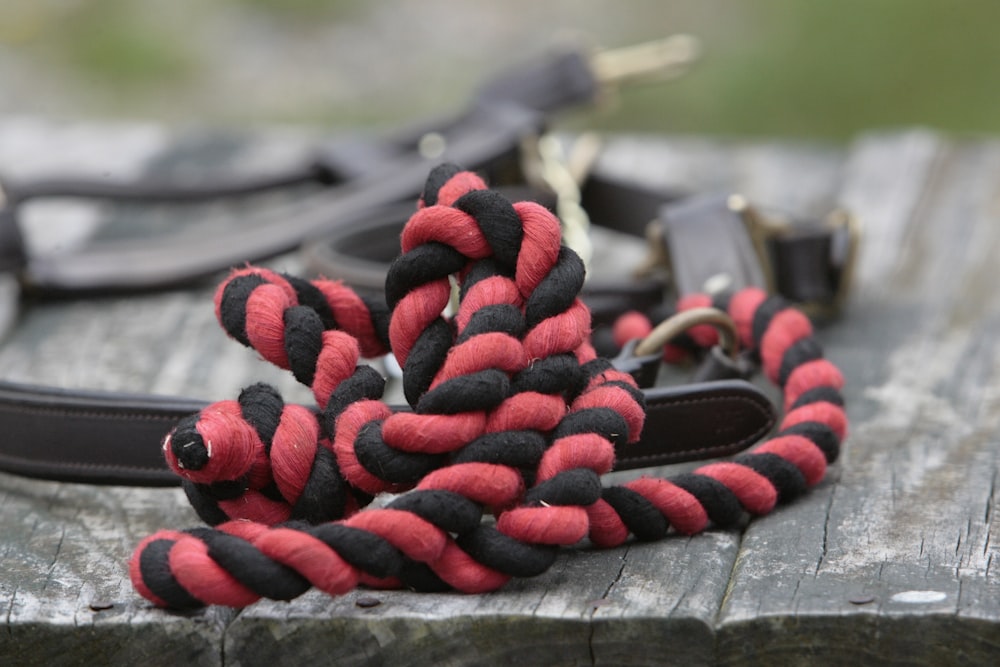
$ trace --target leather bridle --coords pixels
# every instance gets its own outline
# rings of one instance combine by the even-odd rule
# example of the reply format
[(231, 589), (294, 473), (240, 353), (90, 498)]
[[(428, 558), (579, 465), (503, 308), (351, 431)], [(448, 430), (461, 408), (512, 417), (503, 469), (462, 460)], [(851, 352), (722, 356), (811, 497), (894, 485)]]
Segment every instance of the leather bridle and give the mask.
[[(82, 179), (50, 179), (0, 183), (0, 272), (15, 276), (26, 294), (67, 296), (142, 291), (182, 286), (232, 267), (300, 248), (314, 272), (342, 279), (363, 293), (379, 294), (394, 244), (432, 165), (444, 161), (456, 162), (484, 176), (492, 184), (524, 187), (523, 138), (543, 133), (552, 110), (593, 97), (595, 80), (579, 80), (555, 97), (526, 99), (525, 92), (501, 77), (482, 91), (466, 112), (446, 122), (421, 126), (382, 140), (321, 147), (304, 165), (260, 177), (187, 186), (149, 181), (116, 184)], [(677, 191), (661, 191), (592, 171), (580, 184), (581, 205), (590, 213), (591, 222), (633, 235), (651, 234), (653, 249), (667, 273), (627, 278), (613, 284), (588, 284), (583, 293), (598, 325), (609, 323), (624, 310), (654, 308), (675, 294), (704, 289), (721, 276), (728, 290), (760, 285), (795, 302), (833, 310), (844, 299), (857, 233), (848, 217), (775, 226), (746, 203), (727, 194), (689, 196)], [(6, 434), (0, 445), (0, 469), (32, 477), (101, 484), (171, 485), (178, 482), (163, 463), (159, 442), (172, 423), (204, 406), (203, 400), (67, 389), (0, 381), (0, 419)], [(207, 230), (193, 243), (188, 237), (113, 241), (56, 256), (33, 256), (24, 243), (19, 216), (26, 203), (49, 198), (82, 198), (109, 201), (185, 203), (212, 201), (309, 184), (315, 190), (293, 216), (235, 234)], [(660, 406), (646, 431), (653, 436), (620, 453), (618, 468), (646, 466), (734, 453), (750, 445), (774, 424), (774, 410), (761, 391), (733, 376), (720, 381), (646, 390), (648, 403)], [(724, 403), (738, 426), (721, 440), (711, 426), (715, 408)], [(637, 371), (659, 364), (654, 354), (637, 364), (633, 358), (621, 362)], [(530, 182), (530, 196), (553, 204), (553, 195)], [(655, 433), (679, 433), (671, 443), (656, 442)], [(555, 72), (579, 65), (577, 56), (560, 62)], [(428, 151), (426, 137), (434, 137), (434, 151)]]

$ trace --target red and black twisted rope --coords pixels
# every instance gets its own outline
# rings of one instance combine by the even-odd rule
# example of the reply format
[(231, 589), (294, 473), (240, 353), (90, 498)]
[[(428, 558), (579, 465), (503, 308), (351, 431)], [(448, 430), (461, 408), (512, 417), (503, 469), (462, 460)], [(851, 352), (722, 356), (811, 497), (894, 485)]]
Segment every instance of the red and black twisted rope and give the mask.
[[(253, 273), (253, 275), (241, 276), (237, 278), (243, 278), (243, 284), (250, 282), (249, 278), (253, 278), (252, 289), (243, 289), (244, 298), (236, 300), (239, 302), (250, 302), (254, 307), (253, 312), (256, 317), (244, 317), (239, 323), (240, 327), (228, 326), (226, 327), (237, 338), (243, 338), (250, 339), (255, 341), (254, 347), (262, 351), (262, 355), (266, 357), (274, 360), (281, 365), (291, 365), (290, 361), (286, 360), (281, 353), (291, 347), (282, 340), (286, 337), (280, 327), (275, 325), (274, 322), (283, 321), (288, 321), (287, 313), (291, 310), (293, 301), (290, 296), (284, 294), (284, 298), (287, 303), (281, 303), (282, 296), (282, 291), (278, 289), (281, 285), (279, 280), (273, 279), (269, 282), (260, 277), (257, 273)], [(516, 477), (506, 476), (510, 481), (503, 492), (503, 496), (497, 496), (498, 489), (494, 489), (491, 496), (483, 496), (484, 490), (490, 490), (491, 484), (479, 484), (475, 483), (475, 475), (471, 475), (466, 474), (458, 475), (453, 474), (451, 480), (445, 479), (443, 475), (439, 475), (437, 479), (437, 483), (446, 485), (453, 484), (460, 484), (466, 488), (466, 493), (477, 497), (480, 501), (487, 502), (494, 504), (512, 502), (516, 496), (520, 491), (520, 482)], [(263, 297), (258, 296), (254, 298), (255, 293), (253, 290), (263, 287), (270, 289), (268, 291), (277, 293), (273, 301), (278, 302), (285, 310), (285, 317), (276, 316), (273, 311), (282, 312), (282, 309), (270, 308), (264, 308), (262, 304), (267, 305), (267, 292), (266, 290)], [(372, 468), (376, 468), (382, 474), (382, 478), (388, 477), (390, 481), (398, 483), (400, 480), (393, 476), (394, 469), (392, 465), (387, 465), (386, 461), (375, 461), (376, 465), (368, 465)], [(440, 405), (449, 405), (452, 407), (447, 411), (454, 414), (454, 401), (445, 400), (441, 400), (442, 391), (447, 387), (440, 387), (435, 390), (427, 399), (424, 403), (433, 403), (435, 399)], [(494, 488), (497, 476), (495, 470), (491, 470), (489, 466), (478, 465), (479, 477), (490, 477)], [(546, 219), (550, 226), (549, 233), (549, 239), (558, 239), (558, 228), (555, 224), (553, 219), (546, 213)], [(481, 327), (482, 318), (480, 318), (480, 324), (469, 328), (466, 333), (478, 333), (477, 343), (480, 350), (477, 354), (477, 357), (482, 358), (481, 350), (482, 346), (483, 331), (474, 332), (475, 326)], [(367, 442), (361, 438), (356, 438), (356, 444), (381, 444), (378, 438), (368, 438)], [(228, 294), (234, 291), (240, 292), (231, 286), (234, 283), (230, 283), (219, 292)], [(441, 446), (440, 438), (436, 438), (426, 443), (417, 443), (418, 445), (423, 444), (430, 444), (437, 447)], [(480, 530), (479, 538), (470, 537), (468, 539), (482, 543), (488, 543), (490, 540), (485, 540), (481, 537), (482, 533)], [(253, 332), (249, 335), (243, 335), (242, 329), (247, 327), (247, 323), (251, 324), (250, 331)], [(466, 454), (466, 459), (473, 458), (475, 449), (471, 449)], [(462, 394), (476, 396), (476, 392), (471, 392), (465, 391), (455, 395), (460, 397)], [(451, 425), (443, 435), (447, 435), (456, 431)], [(233, 317), (227, 318), (224, 314), (219, 316), (224, 324)], [(396, 417), (397, 421), (407, 419), (408, 415), (401, 415)], [(264, 321), (264, 326), (260, 326), (257, 321), (259, 315)], [(367, 481), (362, 473), (359, 483), (363, 484)], [(397, 426), (396, 431), (403, 433), (408, 432), (405, 428), (401, 429)], [(464, 468), (476, 468), (477, 466), (466, 463)], [(456, 358), (461, 359), (461, 354), (451, 356), (453, 362)], [(513, 218), (513, 223), (520, 226), (520, 221), (516, 218)], [(425, 418), (422, 425), (426, 432), (427, 426), (427, 421)], [(418, 410), (422, 410), (425, 416), (427, 413), (422, 406), (418, 406)], [(361, 456), (362, 460), (371, 458), (369, 450), (368, 456)], [(518, 356), (523, 358), (524, 354), (518, 348)], [(342, 442), (346, 439), (338, 436), (338, 442)], [(477, 443), (480, 445), (484, 444), (485, 439)], [(519, 348), (519, 344), (515, 338), (514, 342)], [(525, 365), (526, 362), (522, 360), (521, 366)], [(222, 299), (219, 301), (224, 303), (227, 299)], [(367, 433), (372, 433), (372, 429), (368, 429)], [(525, 462), (526, 465), (532, 465), (531, 462)], [(356, 474), (353, 476), (357, 479), (360, 476)], [(286, 354), (287, 357), (292, 357), (292, 354)], [(271, 285), (271, 283), (279, 283), (279, 285)], [(491, 381), (487, 386), (494, 385)], [(476, 357), (469, 356), (469, 360)], [(429, 479), (425, 484), (432, 482)], [(351, 437), (345, 440), (351, 441)], [(385, 474), (387, 470), (391, 474)], [(420, 227), (415, 227), (418, 231)], [(318, 396), (318, 401), (322, 398)], [(408, 443), (413, 446), (413, 442)], [(468, 470), (463, 470), (464, 474)], [(411, 436), (410, 441), (414, 440)], [(507, 347), (509, 352), (509, 344)], [(435, 396), (439, 398), (434, 399)]]
[[(514, 502), (521, 490), (522, 483), (516, 474), (498, 475), (497, 464), (469, 463), (461, 461), (455, 465), (462, 468), (461, 474), (449, 469), (450, 475), (440, 474), (433, 479), (429, 478), (424, 479), (418, 492), (406, 497), (407, 499), (440, 498), (442, 493), (449, 493), (440, 489), (428, 489), (427, 487), (437, 485), (445, 487), (456, 485), (461, 486), (466, 494), (475, 497), (478, 501), (492, 505), (507, 504)], [(550, 555), (544, 552), (531, 554), (529, 549), (521, 548), (520, 553), (512, 554), (512, 546), (515, 553), (517, 545), (509, 543), (504, 544), (501, 539), (499, 546), (505, 547), (506, 559), (512, 563), (505, 567), (514, 569), (514, 574), (527, 575), (552, 561)], [(482, 569), (468, 559), (461, 556), (462, 552), (453, 549), (450, 561), (456, 561), (445, 568), (451, 576), (453, 585), (458, 585), (466, 588), (470, 585), (482, 586), (484, 579)], [(497, 550), (499, 533), (492, 533), (477, 526), (475, 530), (465, 530), (461, 532), (469, 544), (483, 556)], [(467, 354), (463, 364), (462, 345), (457, 346), (454, 354), (449, 355), (447, 362), (467, 370), (468, 362), (477, 363), (476, 359), (482, 359), (483, 338), (489, 336), (492, 332), (482, 330), (483, 317), (479, 317), (479, 323), (466, 330), (466, 334), (475, 332), (479, 350), (476, 357)], [(558, 225), (546, 212), (546, 219), (550, 226), (549, 237), (558, 240)], [(510, 345), (500, 345), (501, 352), (506, 351), (506, 355), (500, 354), (501, 363), (511, 363)], [(520, 358), (519, 369), (527, 365), (527, 359), (519, 348), (514, 356)], [(463, 585), (461, 581), (455, 581), (456, 573), (467, 572), (466, 578), (470, 582)], [(445, 385), (432, 390), (428, 398), (440, 395)], [(429, 402), (448, 406), (452, 401), (443, 401), (439, 398)], [(426, 406), (418, 403), (417, 410), (423, 415), (427, 415)], [(469, 468), (478, 468), (478, 475), (469, 475)], [(465, 455), (467, 459), (473, 456), (475, 449), (471, 448)], [(376, 510), (374, 516), (370, 511), (367, 515), (377, 517), (385, 513)], [(494, 563), (502, 565), (503, 559), (493, 558)], [(508, 479), (506, 484), (498, 485), (497, 480)], [(494, 338), (490, 340), (495, 349), (498, 341)], [(455, 373), (444, 373), (443, 377), (447, 379)], [(339, 432), (342, 427), (338, 426), (338, 441), (343, 441)], [(386, 466), (380, 466), (379, 471), (384, 472)], [(513, 218), (515, 224), (520, 224), (519, 219)], [(443, 370), (447, 370), (448, 363), (444, 363)], [(518, 341), (514, 339), (515, 345), (520, 348)], [(554, 422), (545, 425), (550, 429)], [(448, 413), (455, 413), (454, 409), (449, 409)], [(481, 478), (481, 482), (477, 482), (476, 477)], [(487, 358), (497, 355), (486, 355)], [(486, 441), (481, 439), (480, 445)], [(525, 461), (529, 466), (532, 462)], [(367, 480), (361, 479), (361, 484)]]
[[(828, 464), (836, 460), (848, 426), (841, 393), (844, 382), (841, 372), (823, 356), (809, 319), (781, 297), (768, 297), (761, 289), (749, 288), (732, 295), (690, 295), (678, 302), (678, 310), (709, 306), (728, 312), (736, 324), (742, 346), (760, 362), (765, 375), (783, 389), (785, 415), (776, 435), (752, 450), (728, 462), (712, 463), (666, 480), (644, 478), (605, 490), (601, 501), (590, 508), (592, 525), (602, 527), (591, 532), (591, 540), (604, 547), (624, 543), (630, 533), (641, 539), (660, 539), (672, 526), (680, 532), (691, 534), (701, 531), (711, 523), (720, 527), (734, 524), (747, 512), (753, 515), (768, 514), (777, 504), (791, 501), (823, 478)], [(680, 345), (665, 350), (665, 356), (675, 360), (684, 349), (714, 345), (718, 334), (711, 326), (692, 330)], [(627, 328), (632, 336), (652, 329), (652, 323), (635, 313), (628, 316)]]
[(203, 520), (212, 525), (231, 519), (249, 519), (271, 524), (296, 518), (314, 523), (343, 518), (371, 500), (369, 495), (345, 483), (330, 448), (321, 445), (331, 436), (322, 426), (332, 421), (345, 406), (362, 399), (378, 400), (385, 385), (380, 375), (368, 366), (357, 366), (360, 355), (370, 357), (387, 352), (388, 309), (362, 297), (338, 282), (324, 280), (308, 281), (259, 268), (247, 268), (233, 272), (220, 286), (215, 294), (216, 317), (229, 335), (281, 368), (291, 369), (296, 378), (311, 388), (324, 415), (318, 416), (302, 406), (286, 405), (276, 390), (262, 383), (246, 388), (236, 401), (217, 402), (178, 424), (163, 443), (167, 464), (181, 476), (186, 495)]
[[(655, 540), (672, 528), (690, 535), (710, 523), (729, 525), (746, 511), (758, 515), (816, 483), (835, 456), (846, 425), (839, 402), (840, 374), (821, 357), (805, 318), (754, 291), (739, 293), (726, 303), (748, 344), (759, 347), (764, 370), (784, 387), (790, 409), (779, 435), (734, 463), (715, 463), (671, 480), (644, 479), (602, 491), (598, 476), (610, 469), (613, 459), (612, 439), (637, 436), (642, 412), (633, 383), (594, 355), (585, 338), (589, 322), (580, 320), (575, 291), (568, 299), (562, 286), (550, 300), (536, 297), (550, 275), (557, 286), (565, 273), (575, 283), (572, 258), (557, 245), (539, 250), (553, 262), (545, 272), (536, 257), (519, 275), (522, 254), (535, 251), (524, 239), (538, 232), (528, 220), (539, 211), (514, 210), (525, 234), (506, 229), (512, 220), (506, 208), (490, 208), (473, 176), (449, 169), (433, 172), (419, 217), (443, 210), (444, 238), (423, 231), (407, 240), (394, 272), (401, 285), (386, 285), (395, 308), (389, 337), (400, 346), (405, 371), (418, 374), (407, 391), (417, 419), (485, 414), (480, 435), (437, 453), (399, 451), (374, 432), (397, 416), (369, 409), (370, 398), (351, 403), (336, 417), (334, 447), (347, 481), (371, 492), (415, 485), (416, 489), (382, 509), (366, 510), (337, 523), (270, 528), (251, 522), (228, 522), (215, 529), (160, 533), (145, 540), (130, 563), (136, 589), (159, 605), (180, 607), (214, 603), (241, 606), (263, 596), (287, 600), (313, 585), (335, 595), (363, 583), (435, 590), (448, 586), (469, 592), (495, 589), (512, 576), (532, 576), (551, 565), (555, 545), (577, 542), (588, 534), (597, 545), (618, 544), (631, 535)], [(451, 273), (459, 274), (463, 290), (462, 306), (453, 323), (441, 317), (444, 282)], [(480, 404), (466, 396), (491, 381), (486, 373), (507, 379), (504, 389)], [(479, 521), (484, 505), (499, 515), (495, 528)], [(401, 456), (403, 463), (384, 480), (382, 464)], [(482, 249), (483, 239), (500, 247), (498, 254)], [(524, 363), (512, 341), (519, 341), (523, 352), (534, 363)], [(381, 448), (373, 459), (365, 448), (373, 443)], [(395, 318), (415, 311), (415, 323)], [(470, 216), (480, 230), (478, 237), (467, 223)], [(415, 454), (418, 470), (406, 469)]]

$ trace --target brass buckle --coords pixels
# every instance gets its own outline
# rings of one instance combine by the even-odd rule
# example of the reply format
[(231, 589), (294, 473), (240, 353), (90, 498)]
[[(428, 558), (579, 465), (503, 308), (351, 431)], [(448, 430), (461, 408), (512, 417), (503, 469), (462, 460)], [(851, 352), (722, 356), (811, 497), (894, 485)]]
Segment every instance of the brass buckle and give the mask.
[[(830, 300), (795, 300), (796, 306), (812, 318), (831, 319), (840, 314), (848, 299), (856, 266), (861, 235), (861, 226), (858, 218), (845, 209), (836, 208), (823, 218), (817, 228), (831, 233), (830, 265), (837, 270), (836, 288)], [(767, 291), (772, 294), (782, 293), (772, 252), (773, 240), (794, 237), (798, 232), (796, 223), (789, 216), (770, 211), (766, 213), (751, 205), (742, 195), (734, 194), (729, 197), (728, 206), (743, 219), (764, 273)]]
[(696, 326), (711, 325), (719, 334), (719, 343), (711, 349), (693, 378), (696, 382), (747, 377), (750, 373), (750, 368), (740, 353), (738, 332), (735, 323), (729, 315), (719, 309), (708, 307), (700, 307), (679, 312), (656, 326), (645, 338), (629, 341), (613, 361), (613, 365), (619, 370), (630, 373), (641, 387), (654, 386), (662, 357), (663, 348), (673, 339)]
[[(593, 255), (593, 248), (589, 233), (590, 219), (582, 205), (581, 187), (602, 146), (595, 133), (583, 133), (565, 147), (552, 134), (544, 133), (539, 136), (526, 136), (521, 143), (521, 170), (530, 185), (554, 194), (556, 198), (556, 215), (561, 220), (564, 244), (576, 252), (588, 269)], [(663, 82), (684, 75), (700, 57), (701, 43), (696, 37), (685, 34), (676, 34), (659, 39), (614, 49), (595, 49), (588, 57), (590, 72), (600, 87), (600, 96), (604, 97), (624, 84)]]
[[(831, 318), (839, 314), (847, 300), (856, 263), (861, 232), (858, 220), (846, 210), (836, 209), (818, 223), (808, 225), (771, 211), (765, 213), (750, 204), (742, 195), (694, 197), (661, 207), (659, 219), (651, 223), (647, 235), (650, 246), (648, 257), (637, 273), (643, 277), (661, 268), (666, 270), (670, 284), (679, 295), (695, 292), (718, 293), (756, 285), (772, 294), (782, 294), (813, 317)], [(804, 276), (810, 280), (796, 283)]]
[(729, 315), (718, 309), (709, 307), (700, 307), (679, 312), (659, 324), (644, 338), (639, 341), (632, 352), (635, 356), (644, 356), (660, 353), (669, 341), (692, 328), (701, 325), (711, 325), (718, 331), (720, 338), (719, 346), (734, 360), (738, 358), (739, 350), (738, 333), (735, 323)]
[(696, 37), (686, 34), (675, 34), (664, 38), (613, 49), (600, 50), (591, 56), (591, 66), (596, 79), (606, 85), (619, 85), (623, 83), (663, 82), (685, 74), (701, 55), (701, 42)]

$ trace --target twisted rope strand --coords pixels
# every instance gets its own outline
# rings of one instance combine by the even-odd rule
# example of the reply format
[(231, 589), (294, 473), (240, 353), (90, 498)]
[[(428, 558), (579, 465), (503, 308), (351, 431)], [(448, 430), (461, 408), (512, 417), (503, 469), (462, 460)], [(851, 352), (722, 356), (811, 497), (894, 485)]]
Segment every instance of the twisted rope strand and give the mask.
[[(757, 353), (766, 374), (783, 387), (787, 412), (777, 436), (734, 461), (712, 463), (668, 480), (647, 477), (602, 489), (599, 477), (613, 467), (614, 443), (638, 438), (644, 416), (641, 395), (631, 378), (597, 357), (588, 340), (590, 314), (576, 296), (582, 283), (582, 263), (559, 245), (558, 221), (540, 206), (501, 201), (476, 176), (447, 165), (431, 172), (418, 210), (403, 233), (403, 253), (391, 269), (385, 294), (393, 310), (385, 330), (404, 369), (404, 389), (415, 412), (393, 414), (378, 400), (363, 373), (347, 375), (343, 364), (317, 366), (309, 384), (333, 388), (322, 416), (289, 410), (276, 395), (259, 388), (194, 420), (201, 430), (204, 481), (218, 468), (240, 472), (234, 485), (263, 484), (262, 497), (275, 492), (293, 507), (301, 503), (302, 474), (276, 474), (274, 452), (297, 440), (285, 432), (302, 431), (304, 441), (331, 437), (337, 477), (347, 491), (339, 520), (274, 526), (252, 521), (222, 521), (215, 530), (162, 531), (141, 542), (129, 564), (136, 590), (157, 605), (184, 608), (212, 604), (243, 606), (263, 597), (289, 600), (313, 586), (337, 596), (359, 585), (480, 592), (497, 589), (512, 577), (534, 576), (550, 568), (559, 545), (576, 543), (588, 536), (596, 546), (614, 546), (628, 539), (657, 540), (673, 531), (693, 535), (711, 524), (727, 526), (750, 514), (764, 514), (819, 482), (836, 455), (847, 428), (839, 392), (844, 378), (823, 356), (807, 320), (782, 302), (753, 289), (715, 300), (735, 318), (742, 342)], [(299, 333), (288, 333), (285, 312), (307, 302), (295, 280), (246, 270), (247, 282), (222, 298), (246, 304), (244, 314), (219, 319), (269, 359), (296, 370)], [(355, 512), (352, 496), (409, 490), (384, 507)], [(461, 301), (454, 319), (440, 315), (450, 295), (452, 275), (461, 286)], [(692, 332), (684, 346), (713, 344), (713, 330)], [(709, 296), (692, 295), (678, 304), (682, 310), (712, 302)], [(246, 420), (247, 406), (267, 407), (270, 419)], [(188, 480), (224, 495), (227, 483)], [(216, 444), (228, 438), (243, 444), (223, 454)], [(486, 510), (497, 516), (495, 526), (481, 521)], [(176, 450), (176, 431), (165, 449)], [(292, 458), (308, 461), (310, 455), (296, 452)], [(279, 322), (272, 301), (284, 309)]]
[(217, 319), (229, 336), (256, 351), (266, 360), (281, 368), (291, 370), (298, 381), (312, 389), (318, 405), (323, 408), (337, 385), (352, 374), (361, 355), (372, 358), (388, 352), (386, 323), (388, 316), (387, 308), (370, 299), (364, 299), (338, 281), (321, 280), (308, 281), (256, 267), (246, 267), (232, 273), (217, 289), (214, 298)]
[(372, 356), (386, 352), (387, 309), (365, 300), (338, 282), (325, 280), (307, 281), (252, 266), (234, 271), (218, 288), (214, 297), (217, 319), (229, 335), (279, 367), (291, 369), (298, 380), (311, 387), (320, 409), (325, 409), (323, 420), (301, 406), (286, 405), (275, 389), (259, 383), (244, 390), (237, 401), (220, 401), (181, 423), (165, 438), (164, 451), (168, 465), (182, 478), (185, 492), (201, 518), (212, 525), (237, 517), (272, 524), (297, 518), (314, 523), (346, 517), (371, 500), (369, 495), (344, 483), (329, 442), (330, 428), (326, 428), (348, 404), (367, 399), (373, 401), (381, 397), (385, 381), (371, 368), (357, 365), (361, 353)]
[[(552, 430), (566, 410), (563, 383), (547, 389), (556, 396), (533, 391), (530, 403), (524, 400), (528, 388), (521, 386), (512, 394), (509, 377), (516, 383), (532, 357), (546, 359), (554, 353), (571, 353), (584, 345), (588, 328), (574, 320), (575, 336), (552, 339), (559, 349), (531, 349), (517, 338), (527, 327), (526, 314), (537, 307), (526, 303), (548, 275), (559, 276), (555, 266), (539, 266), (539, 261), (576, 261), (580, 270), (569, 291), (574, 297), (582, 281), (582, 265), (573, 255), (560, 254), (558, 221), (544, 209), (507, 203), (492, 192), (472, 188), (482, 185), (457, 173), (441, 186), (455, 198), (452, 205), (466, 215), (457, 216), (447, 208), (448, 200), (440, 196), (414, 216), (401, 238), (404, 253), (393, 266), (387, 281), (387, 295), (394, 306), (390, 329), (390, 340), (403, 348), (404, 373), (424, 375), (410, 386), (410, 401), (416, 403), (416, 414), (406, 418), (415, 425), (434, 411), (454, 413), (477, 408), (487, 422), (477, 421), (468, 431), (479, 438), (458, 438), (458, 448), (447, 442), (440, 448), (453, 451), (453, 463), (426, 475), (417, 490), (450, 489), (489, 506), (500, 517), (497, 529), (482, 527), (460, 538), (431, 569), (450, 585), (461, 590), (476, 591), (497, 585), (514, 575), (526, 576), (551, 563), (551, 551), (544, 546), (568, 541), (548, 535), (532, 540), (513, 540), (504, 535), (505, 508), (515, 505), (524, 490), (523, 474), (501, 465), (506, 462), (537, 467), (548, 445), (537, 429)], [(434, 273), (431, 259), (422, 252), (427, 244), (439, 244), (467, 257), (467, 263), (459, 269), (462, 299), (448, 339), (439, 334), (441, 316), (428, 317), (452, 290), (446, 276)], [(503, 444), (507, 431), (528, 442), (538, 432), (531, 461), (508, 461), (496, 455), (496, 447)], [(401, 429), (398, 450), (425, 444), (408, 429)], [(422, 317), (415, 326), (395, 324), (408, 315), (411, 307)], [(385, 441), (392, 445), (389, 424), (401, 416), (388, 417), (382, 431)], [(482, 240), (489, 239), (491, 255), (484, 257)], [(429, 309), (419, 304), (424, 298), (437, 299)], [(526, 264), (519, 258), (527, 253), (537, 259)], [(459, 178), (464, 188), (450, 187), (452, 178)], [(411, 284), (409, 292), (396, 285), (397, 281)], [(548, 249), (531, 246), (548, 243)]]
[[(768, 297), (761, 289), (749, 288), (732, 295), (720, 295), (714, 300), (706, 295), (694, 295), (678, 304), (680, 310), (708, 305), (727, 310), (736, 325), (742, 344), (759, 358), (766, 375), (783, 388), (786, 414), (776, 435), (753, 450), (729, 462), (712, 463), (671, 479), (644, 478), (605, 490), (600, 501), (590, 508), (592, 529), (590, 536), (595, 545), (614, 546), (623, 543), (630, 533), (641, 539), (660, 539), (671, 526), (684, 535), (700, 532), (711, 523), (721, 526), (732, 525), (746, 512), (752, 515), (767, 514), (779, 503), (789, 502), (823, 479), (827, 466), (836, 460), (848, 426), (840, 392), (845, 381), (837, 368), (824, 358), (808, 319), (780, 297)], [(704, 332), (697, 335), (703, 344), (710, 341)]]
[[(491, 573), (488, 568), (476, 563), (460, 549), (450, 548), (447, 553), (442, 552), (426, 551), (408, 554), (423, 562), (434, 560), (437, 555), (443, 556), (444, 560), (438, 566), (439, 570), (442, 566), (453, 585), (466, 589), (479, 588), (483, 586), (483, 582), (493, 582), (491, 586), (498, 585), (508, 577), (499, 573)], [(523, 486), (516, 472), (507, 485), (486, 496), (482, 495), (481, 487), (469, 494), (482, 502), (486, 502), (497, 505), (513, 503)], [(498, 540), (488, 532), (466, 530), (469, 548), (480, 552), (487, 560), (491, 545), (496, 545)], [(200, 598), (205, 602), (217, 602), (229, 605), (244, 599), (245, 591), (243, 586), (232, 582), (224, 597), (205, 597), (217, 594), (213, 588), (204, 590), (205, 595)], [(384, 511), (375, 510), (358, 516), (368, 517), (367, 528), (376, 532), (381, 529), (389, 536), (397, 535), (399, 526), (383, 526)], [(480, 469), (481, 477), (495, 482), (499, 478), (498, 471), (489, 469), (497, 467), (477, 463), (459, 464), (468, 473), (468, 468), (477, 465)], [(425, 479), (421, 493), (440, 493), (439, 490), (425, 490), (429, 484), (439, 483), (446, 486), (456, 478), (453, 474), (450, 479)], [(507, 371), (516, 371), (525, 365), (523, 350), (513, 358), (521, 357), (520, 361)], [(520, 558), (516, 568), (519, 574), (531, 574), (525, 568), (525, 558)], [(173, 543), (170, 551), (186, 549), (184, 539)], [(198, 587), (203, 583), (198, 579), (182, 582), (181, 586)], [(297, 581), (283, 595), (292, 595), (297, 593), (300, 587)], [(263, 594), (275, 596), (276, 591), (258, 586)], [(278, 581), (283, 578), (276, 574), (266, 578), (268, 582)], [(542, 557), (542, 566), (547, 567), (552, 558)], [(465, 474), (457, 478), (464, 480), (476, 477)], [(503, 567), (502, 559), (493, 558), (493, 562)], [(342, 440), (340, 436), (342, 428), (338, 423), (338, 442)], [(446, 377), (450, 368), (446, 364), (443, 369)], [(205, 534), (197, 533), (198, 539), (205, 539)], [(356, 429), (359, 434), (363, 432), (364, 427)], [(480, 332), (478, 338), (489, 335)], [(211, 556), (208, 551), (204, 551), (207, 557)], [(146, 591), (155, 596), (150, 588)], [(529, 561), (529, 567), (536, 568), (540, 565), (531, 566)], [(376, 571), (377, 576), (385, 573)], [(251, 578), (251, 584), (258, 580)], [(173, 604), (179, 601), (173, 601), (168, 604)], [(222, 544), (230, 544), (227, 540)], [(467, 364), (457, 364), (463, 367)]]

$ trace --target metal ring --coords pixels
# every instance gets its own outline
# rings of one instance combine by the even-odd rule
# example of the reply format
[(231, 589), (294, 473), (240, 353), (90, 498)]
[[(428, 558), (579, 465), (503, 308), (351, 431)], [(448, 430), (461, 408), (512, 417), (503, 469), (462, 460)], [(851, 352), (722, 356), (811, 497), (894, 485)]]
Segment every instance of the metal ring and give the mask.
[(701, 307), (683, 311), (667, 319), (652, 330), (634, 349), (634, 356), (644, 356), (658, 353), (672, 339), (693, 327), (706, 324), (713, 326), (720, 334), (720, 345), (731, 358), (737, 359), (739, 352), (738, 334), (735, 323), (729, 315), (719, 309), (708, 307)]

